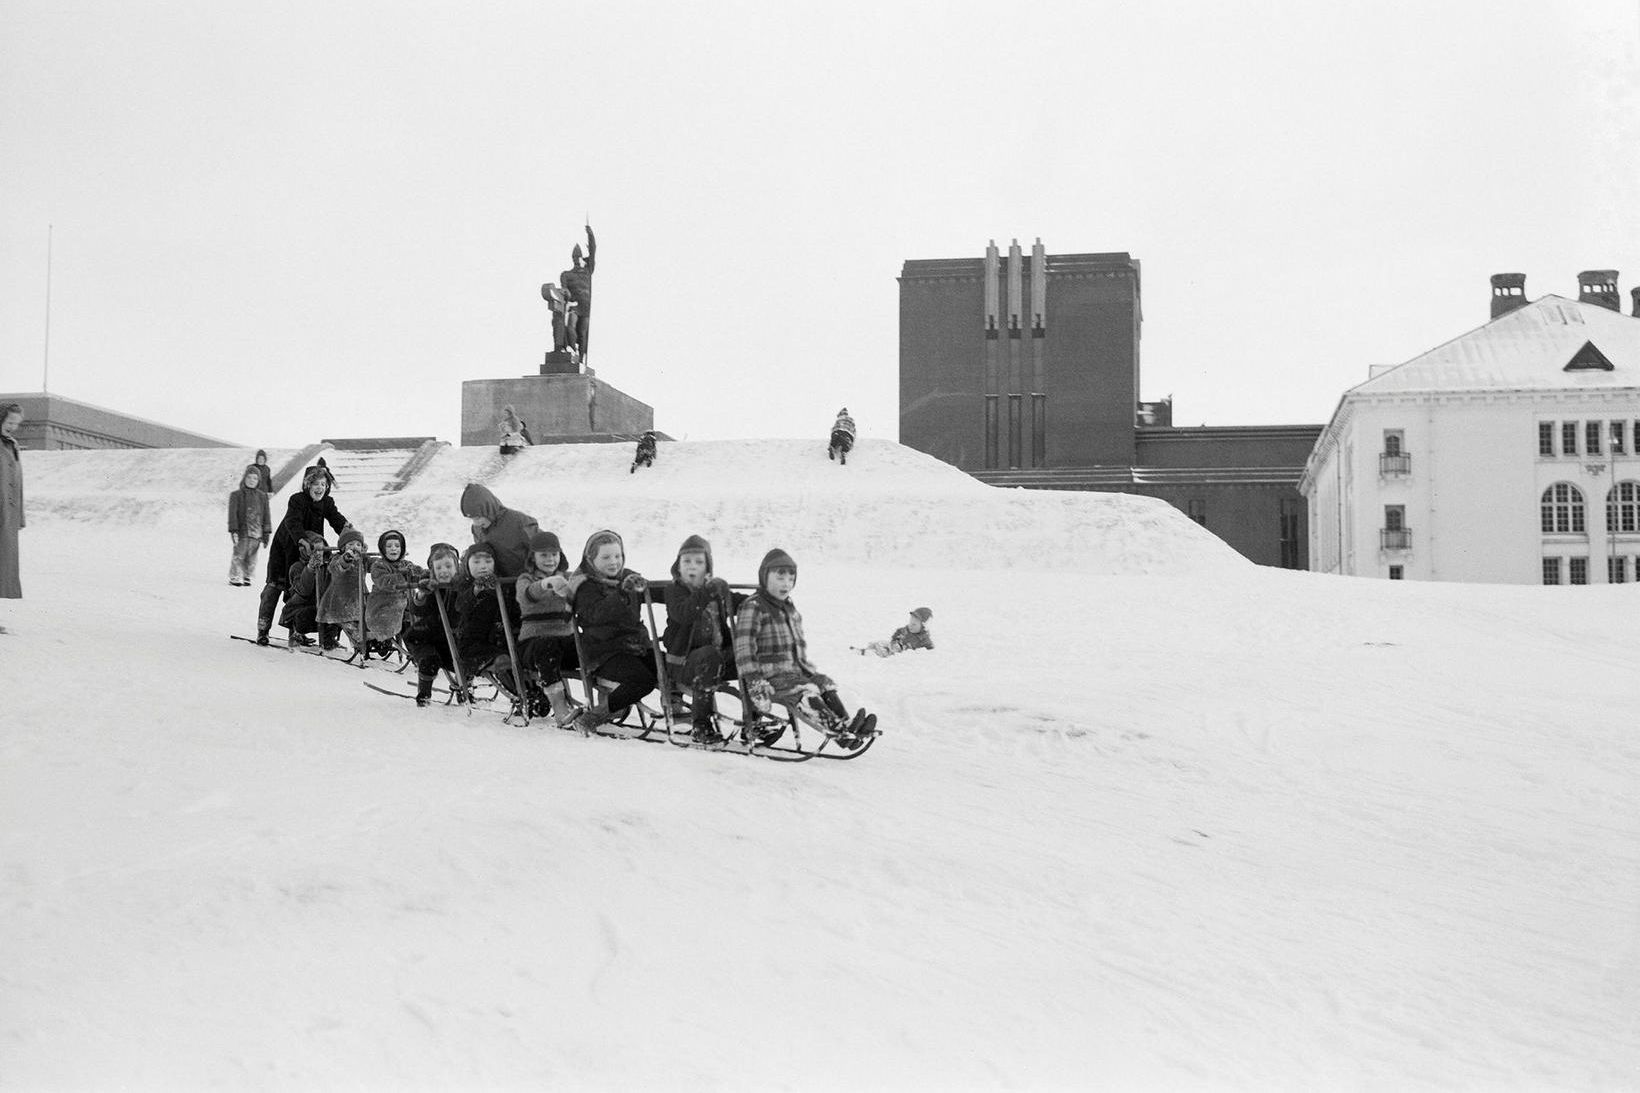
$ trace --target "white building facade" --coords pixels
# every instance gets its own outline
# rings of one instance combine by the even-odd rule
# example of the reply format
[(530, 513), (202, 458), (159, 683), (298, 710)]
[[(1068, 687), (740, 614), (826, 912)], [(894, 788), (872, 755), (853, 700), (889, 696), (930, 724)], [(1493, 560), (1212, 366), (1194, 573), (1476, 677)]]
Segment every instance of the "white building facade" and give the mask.
[(1310, 455), (1300, 486), (1308, 505), (1311, 570), (1377, 578), (1501, 583), (1587, 584), (1633, 582), (1640, 576), (1640, 319), (1594, 303), (1546, 295), (1399, 366), (1384, 370), (1346, 393)]

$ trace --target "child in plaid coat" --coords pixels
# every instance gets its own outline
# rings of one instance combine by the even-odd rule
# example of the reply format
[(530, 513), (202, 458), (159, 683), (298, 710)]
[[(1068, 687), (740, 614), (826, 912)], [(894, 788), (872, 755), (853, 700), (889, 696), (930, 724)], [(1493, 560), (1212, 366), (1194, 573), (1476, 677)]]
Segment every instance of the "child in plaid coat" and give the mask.
[(758, 590), (746, 600), (737, 617), (734, 630), (734, 659), (749, 704), (760, 713), (766, 713), (775, 701), (791, 707), (801, 717), (848, 744), (875, 731), (876, 717), (861, 708), (851, 718), (831, 678), (821, 673), (808, 658), (801, 615), (791, 597), (797, 576), (796, 564), (787, 552), (777, 548), (768, 552), (759, 567)]

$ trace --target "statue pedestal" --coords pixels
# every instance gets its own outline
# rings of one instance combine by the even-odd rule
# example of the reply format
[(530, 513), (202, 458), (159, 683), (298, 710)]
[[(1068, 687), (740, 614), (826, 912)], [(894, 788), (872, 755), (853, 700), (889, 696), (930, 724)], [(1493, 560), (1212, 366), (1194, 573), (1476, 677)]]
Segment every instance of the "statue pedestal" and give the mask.
[(540, 371), (540, 375), (550, 375), (579, 374), (580, 366), (576, 358), (566, 351), (549, 351), (545, 355)]
[(512, 405), (528, 427), (535, 444), (572, 443), (629, 440), (654, 427), (653, 408), (589, 374), (572, 370), (567, 373), (554, 373), (508, 379), (481, 379), (462, 382), (462, 446), (493, 446), (499, 444), (502, 407)]

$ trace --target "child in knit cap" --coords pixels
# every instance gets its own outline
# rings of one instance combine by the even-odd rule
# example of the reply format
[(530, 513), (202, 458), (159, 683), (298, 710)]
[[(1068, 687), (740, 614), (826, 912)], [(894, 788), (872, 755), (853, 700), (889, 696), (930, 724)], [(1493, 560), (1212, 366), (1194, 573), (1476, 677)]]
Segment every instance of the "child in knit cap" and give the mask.
[(385, 657), (395, 650), (398, 636), (403, 626), (409, 586), (425, 575), (425, 571), (406, 557), (407, 546), (404, 534), (391, 528), (378, 538), (378, 556), (370, 565), (371, 586), (366, 601), (366, 626), (372, 654)]
[(323, 565), (327, 545), (322, 535), (316, 532), (305, 532), (296, 541), (297, 560), (290, 565), (280, 587), (285, 589), (285, 601), (280, 617), (280, 624), (288, 628), (288, 645), (305, 646), (314, 643), (306, 635), (315, 631), (318, 626), (317, 617), (318, 603), (317, 582), (318, 574)]
[(536, 705), (531, 715), (542, 713), (541, 702), (559, 727), (567, 727), (577, 712), (568, 700), (562, 673), (565, 668), (576, 664), (571, 599), (580, 581), (570, 579), (558, 536), (551, 531), (538, 531), (530, 540), (531, 564), (517, 581), (515, 592), (521, 615), (518, 652), (524, 669), (535, 674)]
[(728, 626), (736, 604), (726, 582), (714, 576), (710, 543), (701, 536), (691, 535), (683, 542), (671, 569), (673, 581), (666, 589), (664, 599), (668, 618), (662, 637), (670, 681), (675, 687), (689, 689), (693, 739), (698, 743), (713, 744), (721, 742), (714, 715), (714, 695), (717, 686), (726, 679), (733, 666), (733, 639)]
[[(808, 658), (801, 615), (790, 595), (797, 579), (796, 563), (789, 554), (777, 548), (768, 552), (758, 570), (758, 591), (746, 600), (737, 617), (734, 629), (734, 656), (748, 702), (760, 715), (768, 712), (775, 701), (791, 707), (799, 717), (819, 727), (845, 747), (852, 747), (875, 732), (876, 717), (861, 708), (851, 717), (838, 694), (833, 679), (819, 672)], [(767, 743), (779, 735), (777, 731), (756, 742)]]
[(882, 657), (919, 649), (933, 650), (934, 646), (927, 624), (933, 614), (928, 607), (918, 607), (910, 612), (907, 624), (896, 630), (888, 641), (877, 641), (856, 649), (862, 655), (870, 652)]
[(441, 542), (433, 545), (428, 556), (427, 575), (409, 587), (403, 638), (410, 661), (416, 665), (418, 674), (417, 705), (425, 707), (430, 703), (433, 684), (439, 671), (454, 672), (454, 660), (439, 609), (441, 603), (452, 627), (459, 625), (459, 617), (455, 615), (454, 600), (459, 569), (459, 553), (453, 545)]
[(230, 565), (230, 585), (249, 586), (259, 550), (268, 544), (273, 531), (268, 494), (260, 488), (261, 477), (257, 465), (246, 466), (241, 485), (230, 494), (228, 501), (228, 531), (234, 544)]
[(365, 570), (365, 541), (363, 535), (350, 526), (339, 535), (337, 553), (327, 567), (329, 582), (322, 594), (319, 606), (319, 622), (321, 626), (320, 648), (328, 650), (336, 647), (336, 627), (342, 628), (354, 650), (360, 649), (364, 641), (360, 611)]
[(476, 675), (488, 673), (502, 687), (516, 697), (520, 691), (511, 671), (506, 628), (514, 624), (511, 613), (503, 609), (504, 597), (498, 597), (497, 550), (488, 543), (478, 542), (467, 548), (464, 558), (467, 578), (456, 597), (456, 608), (461, 620), (457, 633), (457, 651), (469, 679)]
[(649, 634), (640, 616), (647, 582), (641, 575), (625, 567), (624, 543), (618, 533), (603, 529), (590, 536), (584, 548), (580, 569), (584, 581), (573, 591), (572, 602), (576, 622), (581, 628), (585, 658), (583, 669), (586, 678), (615, 684), (610, 694), (577, 717), (576, 726), (586, 734), (604, 722), (620, 720), (631, 706), (656, 689), (657, 677)]

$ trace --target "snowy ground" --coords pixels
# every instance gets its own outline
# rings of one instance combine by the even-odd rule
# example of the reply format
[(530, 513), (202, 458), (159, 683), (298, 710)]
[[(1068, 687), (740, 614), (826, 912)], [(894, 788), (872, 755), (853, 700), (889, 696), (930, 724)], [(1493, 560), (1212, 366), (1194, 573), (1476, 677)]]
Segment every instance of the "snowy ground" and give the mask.
[[(0, 1088), (564, 1088), (1640, 1088), (1640, 666), (1637, 586), (1560, 589), (1372, 583), (1250, 567), (1168, 507), (1141, 498), (993, 491), (903, 448), (868, 444), (845, 471), (796, 441), (664, 445), (655, 471), (627, 476), (628, 446), (535, 450), (498, 472), (484, 451), (447, 451), (403, 494), (341, 505), (372, 539), (392, 520), (422, 557), (433, 538), (463, 540), (454, 498), (472, 473), (575, 544), (603, 524), (626, 532), (634, 565), (658, 574), (688, 531), (713, 538), (723, 574), (742, 581), (770, 545), (793, 552), (815, 657), (883, 719), (885, 738), (857, 762), (791, 765), (501, 725), (498, 717), (415, 707), (363, 688), (358, 670), (225, 640), (253, 628), (255, 589), (230, 588), (221, 509), (247, 453), (29, 453), (23, 601), (0, 603), (0, 853)], [(851, 656), (847, 645), (882, 636), (926, 603), (939, 649), (887, 660)]]

